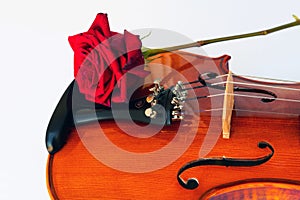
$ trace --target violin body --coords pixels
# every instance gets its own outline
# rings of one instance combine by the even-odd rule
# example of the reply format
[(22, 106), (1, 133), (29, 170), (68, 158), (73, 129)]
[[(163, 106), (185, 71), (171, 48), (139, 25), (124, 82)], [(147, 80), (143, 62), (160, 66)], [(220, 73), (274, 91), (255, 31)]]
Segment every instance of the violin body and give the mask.
[[(47, 182), (50, 195), (52, 199), (179, 199), (211, 199), (215, 198), (234, 199), (241, 197), (245, 199), (251, 199), (260, 196), (271, 197), (278, 194), (281, 199), (295, 199), (300, 193), (300, 117), (300, 103), (292, 100), (299, 98), (300, 90), (300, 84), (272, 83), (235, 76), (234, 82), (246, 83), (236, 87), (236, 93), (243, 94), (234, 97), (234, 108), (231, 119), (230, 139), (222, 139), (222, 114), (219, 109), (223, 104), (223, 96), (218, 96), (221, 87), (202, 87), (193, 91), (188, 98), (211, 96), (216, 98), (200, 98), (196, 101), (187, 102), (189, 110), (197, 110), (197, 112), (187, 113), (183, 120), (175, 120), (169, 125), (162, 126), (156, 133), (157, 125), (147, 126), (147, 131), (135, 137), (126, 131), (145, 126), (142, 122), (130, 123), (125, 119), (118, 120), (108, 119), (81, 124), (73, 127), (63, 148), (54, 154), (49, 155), (47, 170)], [(223, 75), (228, 73), (228, 64), (229, 56), (211, 59), (188, 53), (181, 52), (162, 54), (150, 64), (151, 75), (148, 82), (164, 76), (162, 81), (164, 85), (171, 85), (183, 78), (187, 81), (192, 82), (200, 75), (208, 72)], [(222, 164), (236, 159), (249, 160), (253, 161), (270, 154), (270, 150), (256, 147), (259, 141), (265, 141), (273, 147), (274, 154), (262, 163), (251, 166), (238, 166)], [(189, 162), (207, 158), (215, 159), (214, 163), (189, 168), (178, 175), (178, 171)], [(186, 181), (190, 178), (197, 178), (199, 185), (193, 189), (184, 187), (178, 182), (178, 178)], [(234, 194), (226, 191), (223, 195), (219, 192), (236, 186)], [(129, 152), (141, 156), (134, 159), (124, 156)], [(147, 96), (149, 92), (145, 89), (142, 96)], [(105, 138), (108, 142), (101, 142), (101, 138)], [(224, 81), (224, 77), (220, 77), (218, 81)], [(268, 189), (262, 191), (263, 185)], [(252, 98), (244, 99), (251, 94)], [(147, 137), (148, 132), (154, 134)], [(165, 65), (160, 68), (157, 64)], [(294, 88), (287, 90), (281, 88)], [(244, 184), (248, 186), (241, 189)], [(164, 66), (173, 66), (169, 68)]]

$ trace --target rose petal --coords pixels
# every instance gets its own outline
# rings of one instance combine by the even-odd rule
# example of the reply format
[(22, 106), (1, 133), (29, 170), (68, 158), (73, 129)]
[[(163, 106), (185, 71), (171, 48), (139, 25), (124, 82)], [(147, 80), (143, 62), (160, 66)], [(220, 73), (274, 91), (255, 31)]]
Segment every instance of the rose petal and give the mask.
[(124, 71), (125, 70), (129, 70), (135, 67), (136, 66), (142, 65), (144, 64), (144, 60), (143, 55), (141, 51), (142, 44), (139, 38), (139, 36), (132, 34), (129, 32), (125, 30), (124, 32), (124, 36), (126, 47), (127, 58), (127, 62), (125, 66), (123, 66)]
[(128, 52), (135, 50), (140, 50), (142, 46), (141, 40), (140, 40), (138, 35), (135, 35), (131, 33), (126, 30), (124, 30), (124, 37), (126, 45), (127, 51)]
[(99, 32), (100, 34), (96, 35), (101, 37), (102, 39), (103, 35), (106, 39), (112, 36), (110, 29), (109, 23), (108, 21), (107, 14), (99, 13), (98, 13), (96, 17), (89, 30), (88, 31), (89, 33), (94, 34), (95, 32)]
[[(106, 14), (99, 13), (96, 17), (89, 30), (86, 32), (72, 36), (68, 38), (70, 45), (74, 52), (74, 75), (79, 87), (80, 92), (84, 94), (87, 100), (92, 101), (107, 106), (111, 106), (111, 98), (117, 102), (123, 102), (127, 100), (130, 93), (129, 90), (133, 88), (142, 81), (148, 73), (143, 70), (144, 59), (141, 50), (141, 42), (138, 36), (131, 33), (125, 30), (124, 35), (110, 31), (109, 23)], [(111, 96), (113, 91), (117, 96), (113, 98)]]
[(73, 36), (69, 36), (68, 39), (70, 45), (74, 52), (74, 75), (76, 78), (79, 69), (81, 65), (85, 59), (88, 54), (93, 50), (98, 43), (96, 38), (88, 33), (82, 33)]

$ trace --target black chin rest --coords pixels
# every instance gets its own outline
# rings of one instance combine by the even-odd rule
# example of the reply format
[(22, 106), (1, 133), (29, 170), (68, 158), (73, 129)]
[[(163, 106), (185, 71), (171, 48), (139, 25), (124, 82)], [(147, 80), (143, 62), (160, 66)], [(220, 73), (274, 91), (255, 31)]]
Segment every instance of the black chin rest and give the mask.
[[(110, 109), (104, 106), (87, 101), (84, 97), (79, 91), (78, 86), (74, 79), (67, 88), (58, 103), (52, 115), (46, 131), (46, 146), (49, 153), (53, 154), (60, 150), (66, 142), (70, 131), (74, 126), (74, 119), (73, 115), (79, 111), (84, 110), (90, 110), (90, 108), (97, 108), (98, 112), (105, 111), (102, 116), (107, 119), (111, 119), (113, 116), (108, 114), (111, 113)], [(78, 124), (90, 121), (93, 119), (85, 119), (85, 116), (83, 112), (81, 117), (75, 117), (82, 120), (75, 123)], [(73, 101), (74, 98), (77, 101)], [(97, 120), (96, 118), (92, 120)]]
[(46, 146), (49, 154), (54, 154), (60, 150), (64, 145), (67, 142), (68, 136), (72, 128), (76, 125), (82, 125), (88, 123), (97, 121), (106, 120), (118, 119), (127, 120), (127, 119), (145, 123), (161, 124), (165, 124), (166, 120), (164, 117), (153, 119), (146, 117), (144, 113), (146, 109), (150, 107), (150, 104), (146, 103), (146, 97), (144, 97), (130, 101), (129, 103), (118, 103), (112, 104), (113, 109), (114, 107), (115, 113), (111, 109), (105, 106), (88, 101), (85, 99), (84, 95), (79, 92), (78, 86), (75, 80), (73, 80), (64, 93), (58, 103), (52, 115), (46, 131)]

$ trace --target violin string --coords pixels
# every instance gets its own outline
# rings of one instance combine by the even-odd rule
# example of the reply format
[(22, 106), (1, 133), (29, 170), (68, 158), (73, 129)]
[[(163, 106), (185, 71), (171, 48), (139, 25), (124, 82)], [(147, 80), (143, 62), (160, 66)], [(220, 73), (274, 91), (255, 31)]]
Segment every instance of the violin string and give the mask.
[[(297, 117), (300, 115), (296, 113), (277, 112), (271, 111), (254, 110), (238, 109), (232, 109), (232, 111), (246, 112), (257, 113), (264, 114), (281, 115), (289, 116), (293, 117)], [(200, 110), (199, 113), (208, 112), (213, 112), (226, 110), (223, 108), (215, 108), (213, 109), (208, 109)]]
[[(247, 83), (231, 81), (227, 82), (228, 81), (222, 81), (220, 82), (213, 83), (209, 84), (212, 86), (223, 85), (229, 83), (237, 85), (237, 84), (241, 85), (261, 87), (265, 87), (269, 88), (286, 90), (293, 91), (300, 91), (300, 89), (296, 88), (287, 87), (277, 86), (265, 85), (253, 83)], [(234, 94), (227, 94), (236, 96), (253, 98), (257, 98), (274, 99), (274, 98), (267, 97), (254, 95), (250, 95)], [(201, 96), (185, 99), (187, 100), (191, 100), (204, 98), (208, 98), (220, 96), (224, 95), (226, 94), (213, 94), (215, 95)], [(282, 98), (276, 97), (275, 100), (291, 102), (300, 102), (300, 100), (296, 99), (292, 99)], [(196, 86), (188, 88), (184, 88), (183, 90), (188, 90), (200, 88), (201, 88), (206, 86), (202, 85), (200, 86)], [(223, 74), (225, 75), (220, 75), (213, 78), (210, 78), (210, 80), (225, 77), (229, 75), (227, 74)], [(190, 83), (190, 84), (200, 82), (198, 81), (193, 81), (188, 83)], [(253, 78), (253, 77), (262, 79), (264, 79), (260, 77), (250, 76), (248, 76)], [(271, 80), (276, 80), (274, 79), (268, 79)], [(267, 79), (269, 78), (264, 78)]]
[[(185, 90), (183, 91), (196, 89), (202, 88), (207, 86), (199, 85), (201, 86), (196, 86), (182, 89)], [(197, 82), (198, 82), (198, 81), (197, 80)]]
[[(294, 83), (298, 83), (297, 81), (293, 81), (280, 79), (271, 78), (263, 77), (248, 75), (238, 75), (241, 77), (252, 78), (260, 80), (267, 80), (280, 82), (285, 83), (292, 83), (290, 84)], [(236, 76), (235, 74), (234, 76)]]
[[(300, 91), (300, 89), (287, 87), (273, 86), (260, 84), (252, 83), (247, 83), (239, 82), (231, 81), (233, 82), (229, 82), (229, 83), (233, 84), (237, 84), (251, 86), (256, 86), (272, 88), (276, 89), (291, 90), (296, 91)], [(298, 83), (295, 81), (290, 81), (279, 79), (275, 79), (262, 77), (246, 75), (240, 75), (241, 77), (245, 77), (254, 78), (262, 80), (269, 80), (278, 81), (286, 83)], [(213, 83), (210, 85), (218, 85), (225, 84), (227, 83), (226, 81), (222, 81), (217, 83)], [(227, 77), (230, 74), (223, 74), (225, 75), (221, 75), (214, 77), (217, 78)], [(234, 73), (233, 76), (236, 76)]]
[(300, 115), (296, 113), (285, 113), (287, 112), (283, 113), (283, 112), (278, 113), (280, 112), (268, 111), (256, 110), (252, 110), (236, 109), (232, 109), (235, 111), (250, 112), (265, 114), (272, 114), (285, 115), (298, 117)]
[[(236, 96), (249, 98), (264, 99), (274, 99), (279, 101), (283, 101), (292, 102), (300, 103), (300, 100), (293, 99), (279, 98), (278, 97), (274, 98), (265, 96), (253, 95), (236, 94), (231, 93), (227, 93), (226, 95)], [(224, 96), (225, 94), (226, 93), (218, 93), (220, 94), (215, 94), (204, 96), (198, 96), (184, 99), (186, 100), (184, 101), (197, 100), (203, 98), (212, 98), (220, 96)]]
[[(236, 96), (249, 98), (264, 99), (274, 99), (278, 101), (284, 101), (291, 102), (300, 103), (300, 100), (296, 99), (278, 98), (277, 96), (276, 98), (267, 96), (252, 95), (248, 95), (238, 94), (227, 93), (227, 95), (231, 95)], [(242, 85), (250, 86), (263, 87), (278, 89), (293, 91), (300, 91), (300, 89), (288, 87), (266, 85), (254, 83), (247, 83), (231, 81), (229, 83), (237, 85), (237, 84)], [(298, 117), (300, 113), (293, 113), (279, 112), (269, 111), (253, 110), (237, 109), (233, 109), (233, 111), (246, 112), (265, 114), (280, 115), (291, 116), (295, 117), (294, 116)], [(245, 75), (241, 76), (243, 77), (255, 78), (261, 80), (266, 80), (279, 81), (283, 83), (297, 83), (296, 81), (278, 80), (280, 79), (265, 78), (256, 76), (252, 76)], [(184, 101), (194, 100), (197, 100), (203, 98), (212, 98), (216, 97), (223, 96), (226, 94), (224, 93), (219, 93), (221, 94), (216, 94), (204, 96), (199, 96), (192, 98), (188, 98)], [(209, 109), (198, 111), (201, 112), (208, 112), (212, 111), (214, 112), (218, 111), (222, 111), (225, 109), (223, 108), (216, 108), (214, 109)], [(219, 82), (211, 83), (210, 86), (224, 85), (228, 83), (227, 81), (221, 81)], [(210, 80), (227, 77), (228, 73), (223, 75), (219, 75), (215, 77), (207, 79), (203, 79), (206, 80)], [(197, 86), (189, 88), (184, 88), (184, 90), (188, 90), (200, 88), (205, 87), (203, 86)], [(199, 80), (195, 81), (194, 81), (184, 84), (186, 85), (190, 84), (199, 83)]]
[(227, 95), (237, 96), (251, 98), (260, 98), (271, 99), (275, 99), (276, 101), (280, 101), (293, 102), (300, 103), (300, 100), (292, 99), (283, 98), (275, 97), (277, 98), (272, 97), (274, 98), (260, 96), (252, 95), (235, 94), (231, 93), (227, 93)]
[[(256, 76), (248, 75), (238, 75), (239, 77), (253, 78), (259, 80), (267, 80), (276, 81), (284, 83), (298, 83), (297, 81), (293, 81), (280, 79), (269, 78)], [(226, 77), (230, 74), (225, 74), (223, 75), (219, 75), (214, 78), (219, 78)], [(234, 74), (233, 74), (231, 75), (236, 76), (238, 76)]]
[(222, 82), (213, 83), (209, 85), (215, 86), (216, 85), (220, 85), (224, 84), (229, 83), (236, 85), (238, 84), (240, 85), (253, 86), (262, 87), (276, 89), (288, 90), (295, 91), (300, 91), (300, 89), (296, 88), (285, 87), (277, 86), (266, 85), (251, 83), (245, 83), (241, 82), (229, 81), (230, 82), (224, 81), (220, 81)]
[[(223, 85), (227, 83), (230, 83), (235, 85), (240, 84), (238, 85), (254, 86), (259, 87), (263, 87), (275, 89), (289, 90), (294, 91), (300, 91), (300, 89), (296, 88), (287, 87), (277, 86), (266, 85), (254, 83), (248, 83), (232, 81), (229, 82), (225, 81), (221, 81), (219, 82), (211, 83), (210, 85), (212, 86)], [(265, 78), (254, 76), (250, 76), (246, 75), (242, 77), (248, 77), (260, 79), (273, 80), (290, 83), (296, 83), (298, 82), (282, 80), (277, 79)], [(229, 74), (225, 74), (223, 75), (219, 75), (213, 78), (209, 78), (209, 80), (217, 79), (218, 78), (227, 77), (228, 75)], [(188, 90), (200, 88), (205, 87), (203, 86), (194, 86), (196, 87), (184, 88), (184, 90)], [(198, 80), (186, 83), (182, 84), (184, 85), (198, 83), (199, 83), (199, 80)], [(206, 78), (205, 80), (207, 80)]]

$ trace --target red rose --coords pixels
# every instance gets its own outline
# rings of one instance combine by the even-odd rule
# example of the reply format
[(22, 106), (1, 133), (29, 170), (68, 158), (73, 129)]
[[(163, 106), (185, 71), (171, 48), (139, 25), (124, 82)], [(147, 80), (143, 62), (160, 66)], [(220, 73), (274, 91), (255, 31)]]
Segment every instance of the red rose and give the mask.
[[(111, 99), (115, 102), (125, 102), (128, 98), (126, 89), (136, 84), (136, 81), (140, 80), (148, 74), (144, 70), (144, 58), (141, 49), (142, 45), (139, 36), (132, 34), (125, 30), (123, 34), (116, 33), (111, 31), (109, 25), (107, 15), (99, 13), (88, 31), (69, 37), (69, 42), (74, 52), (74, 73), (75, 79), (79, 87), (80, 92), (84, 94), (87, 100), (92, 101), (107, 106), (111, 106)], [(112, 96), (112, 92), (117, 95)]]

